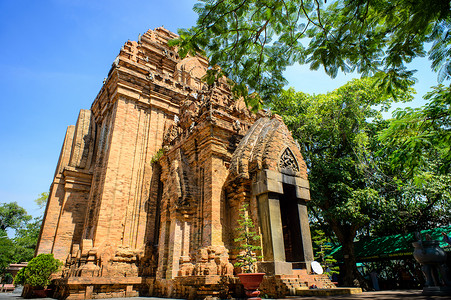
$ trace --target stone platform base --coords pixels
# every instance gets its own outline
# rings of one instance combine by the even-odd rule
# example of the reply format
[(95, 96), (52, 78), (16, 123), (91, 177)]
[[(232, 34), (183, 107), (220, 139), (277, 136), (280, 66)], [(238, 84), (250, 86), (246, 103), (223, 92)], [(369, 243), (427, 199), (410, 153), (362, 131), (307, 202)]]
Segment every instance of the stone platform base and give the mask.
[[(71, 300), (115, 298), (143, 296), (151, 296), (187, 299), (204, 299), (213, 297), (221, 299), (234, 298), (245, 298), (244, 288), (236, 276), (203, 275), (201, 276), (182, 276), (171, 279), (162, 279), (135, 277), (72, 277), (54, 280), (55, 289), (54, 298)], [(356, 293), (356, 291), (337, 289), (326, 275), (310, 275), (304, 270), (294, 270), (292, 275), (279, 275), (265, 276), (259, 288), (263, 295), (272, 298), (282, 298), (288, 296), (300, 296), (305, 291), (311, 295), (316, 295), (320, 291), (338, 291), (332, 295)], [(316, 290), (308, 288), (316, 285)]]
[(111, 298), (134, 297), (139, 296), (139, 291), (142, 285), (142, 277), (71, 277), (64, 279), (57, 279), (53, 281), (55, 288), (54, 298), (71, 300), (76, 299), (98, 299)]
[(432, 296), (451, 295), (451, 287), (439, 286), (435, 286), (431, 287), (424, 287), (422, 293), (423, 295)]
[(362, 289), (360, 288), (354, 288), (340, 287), (342, 288), (322, 289), (296, 289), (296, 296), (331, 296), (344, 295), (357, 294), (362, 293)]
[(240, 287), (238, 277), (213, 275), (203, 275), (201, 276), (183, 276), (172, 279), (153, 279), (151, 278), (145, 279), (143, 283), (142, 296), (151, 296), (171, 298), (192, 299), (202, 299), (214, 297), (220, 299), (227, 299), (231, 295), (242, 294), (244, 297), (244, 291), (241, 285), (241, 293), (239, 289)]
[(315, 286), (319, 289), (328, 289), (333, 290), (337, 288), (330, 280), (328, 276), (324, 274), (319, 275), (315, 274), (308, 274), (305, 269), (294, 269), (292, 275), (279, 275), (265, 276), (259, 288), (263, 295), (266, 295), (271, 298), (282, 298), (286, 296), (296, 296), (298, 290), (309, 290), (310, 287)]

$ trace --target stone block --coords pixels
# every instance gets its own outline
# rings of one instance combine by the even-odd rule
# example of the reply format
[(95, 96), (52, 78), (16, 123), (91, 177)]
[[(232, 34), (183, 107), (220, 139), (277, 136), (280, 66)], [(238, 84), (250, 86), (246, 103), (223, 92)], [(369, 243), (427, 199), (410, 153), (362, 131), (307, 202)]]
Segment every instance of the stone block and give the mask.
[(299, 199), (303, 199), (305, 201), (309, 201), (310, 199), (310, 190), (305, 188), (302, 188), (298, 186), (296, 186), (296, 197)]
[(268, 275), (274, 275), (285, 274), (290, 275), (293, 273), (292, 264), (288, 262), (284, 262), (276, 261), (268, 262), (262, 261), (264, 262), (258, 262), (257, 265), (257, 271), (261, 273), (264, 273)]
[(298, 177), (295, 177), (295, 181), (297, 186), (302, 188), (309, 189), (309, 181), (306, 179)]

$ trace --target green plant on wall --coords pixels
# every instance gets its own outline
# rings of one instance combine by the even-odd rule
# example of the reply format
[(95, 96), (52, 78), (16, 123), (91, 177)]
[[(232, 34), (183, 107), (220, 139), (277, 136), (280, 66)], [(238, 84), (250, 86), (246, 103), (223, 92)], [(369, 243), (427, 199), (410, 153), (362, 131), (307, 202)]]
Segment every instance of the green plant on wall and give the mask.
[(239, 226), (236, 230), (240, 232), (238, 238), (234, 239), (235, 242), (239, 242), (241, 244), (238, 248), (242, 250), (237, 257), (238, 261), (233, 265), (236, 267), (240, 267), (243, 273), (255, 273), (255, 264), (257, 260), (262, 258), (261, 256), (257, 256), (255, 252), (262, 250), (262, 248), (253, 244), (256, 241), (260, 240), (261, 236), (251, 229), (255, 227), (252, 220), (248, 215), (247, 210), (249, 205), (244, 203), (240, 211), (238, 222)]
[(57, 271), (62, 264), (63, 263), (53, 257), (53, 254), (40, 254), (31, 260), (26, 267), (20, 269), (15, 278), (14, 283), (17, 284), (28, 284), (33, 287), (38, 288), (44, 288), (49, 285), (51, 281), (50, 278), (51, 274)]
[(151, 160), (151, 164), (155, 164), (163, 155), (164, 153), (164, 149), (162, 148), (160, 148), (154, 155)]

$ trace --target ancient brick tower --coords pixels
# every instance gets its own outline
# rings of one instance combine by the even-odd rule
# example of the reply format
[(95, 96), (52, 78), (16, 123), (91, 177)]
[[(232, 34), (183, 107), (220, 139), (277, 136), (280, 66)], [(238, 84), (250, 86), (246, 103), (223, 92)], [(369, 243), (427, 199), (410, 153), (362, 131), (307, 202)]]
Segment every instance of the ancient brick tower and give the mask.
[(257, 267), (267, 273), (261, 288), (267, 293), (276, 297), (292, 294), (295, 289), (315, 280), (315, 285), (328, 284), (324, 278), (307, 275), (313, 256), (305, 202), (309, 200), (309, 188), (304, 160), (281, 118), (264, 113), (251, 114), (242, 102), (233, 100), (225, 79), (207, 87), (201, 80), (207, 69), (207, 61), (199, 56), (180, 59), (175, 51), (167, 46), (167, 41), (176, 36), (162, 27), (142, 35), (137, 42), (128, 42), (123, 46), (90, 110), (81, 110), (77, 124), (68, 128), (52, 185), (36, 253), (52, 253), (66, 264), (56, 282), (58, 298), (77, 299), (145, 295), (191, 298), (203, 298), (209, 295), (222, 296), (240, 292), (233, 265), (238, 251), (235, 243), (238, 209), (245, 203), (249, 204), (249, 213), (262, 237), (263, 259)]

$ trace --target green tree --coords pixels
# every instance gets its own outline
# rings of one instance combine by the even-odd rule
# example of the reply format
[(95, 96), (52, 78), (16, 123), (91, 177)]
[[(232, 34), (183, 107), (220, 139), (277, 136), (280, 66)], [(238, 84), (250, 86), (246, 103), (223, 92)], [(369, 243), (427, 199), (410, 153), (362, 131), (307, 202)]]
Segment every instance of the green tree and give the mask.
[(14, 242), (14, 249), (13, 262), (23, 262), (30, 261), (34, 256), (35, 250), (39, 236), (42, 221), (42, 217), (35, 217), (32, 221), (28, 222), (24, 228), (21, 228), (16, 231), (16, 234), (13, 240)]
[(17, 229), (23, 227), (32, 217), (27, 214), (26, 210), (18, 205), (17, 202), (13, 202), (9, 203), (4, 203), (0, 205), (0, 230), (6, 231), (7, 228), (13, 229)]
[(19, 229), (25, 227), (27, 223), (32, 217), (27, 214), (26, 210), (21, 207), (15, 202), (5, 203), (0, 204), (0, 274), (3, 274), (5, 270), (11, 262), (14, 262), (15, 246), (14, 241), (8, 237), (7, 230), (13, 230), (14, 232)]
[(237, 256), (238, 262), (235, 263), (235, 267), (240, 267), (243, 273), (255, 273), (255, 262), (262, 257), (256, 255), (255, 251), (261, 251), (262, 247), (255, 245), (256, 241), (260, 240), (260, 235), (253, 231), (254, 225), (252, 220), (248, 214), (248, 205), (244, 204), (240, 210), (238, 222), (239, 226), (235, 229), (240, 232), (239, 233), (238, 237), (234, 239), (235, 242), (239, 242), (241, 246), (237, 247), (243, 251)]
[[(1, 274), (10, 263), (15, 263), (29, 261), (33, 258), (39, 234), (42, 221), (42, 215), (33, 219), (26, 211), (15, 202), (10, 203), (4, 203), (0, 205), (0, 272)], [(44, 203), (45, 193), (42, 193), (40, 198), (36, 199), (37, 205)], [(7, 229), (9, 233), (11, 237), (8, 236)]]
[(38, 205), (39, 209), (43, 209), (46, 206), (49, 194), (49, 192), (44, 192), (40, 194), (38, 198), (34, 200), (37, 205)]
[(329, 254), (333, 248), (333, 244), (331, 240), (327, 237), (323, 231), (316, 228), (313, 232), (312, 239), (313, 249), (315, 256), (315, 260), (319, 262), (324, 269), (329, 271), (324, 272), (329, 276), (335, 274), (339, 274), (339, 268), (336, 264), (337, 260), (330, 255)]
[(428, 101), (425, 106), (415, 109), (408, 108), (396, 111), (393, 119), (388, 121), (386, 127), (379, 131), (375, 147), (380, 167), (388, 179), (385, 186), (385, 198), (392, 198), (392, 210), (388, 212), (386, 220), (375, 226), (376, 232), (387, 232), (392, 234), (401, 232), (410, 232), (449, 224), (451, 220), (449, 213), (451, 206), (451, 176), (449, 175), (451, 159), (451, 135), (450, 131), (451, 121), (451, 97), (450, 88), (439, 85), (424, 97)]
[[(390, 203), (380, 195), (380, 173), (376, 172), (374, 156), (371, 151), (371, 141), (377, 138), (374, 128), (382, 119), (381, 112), (373, 108), (377, 105), (386, 110), (395, 99), (379, 93), (372, 79), (362, 80), (354, 80), (334, 91), (325, 95), (310, 96), (303, 93), (297, 93), (291, 89), (282, 93), (281, 97), (275, 99), (271, 105), (273, 112), (280, 114), (299, 143), (309, 170), (309, 177), (311, 188), (310, 208), (316, 221), (332, 229), (343, 249), (345, 255), (343, 276), (345, 285), (359, 284), (365, 286), (365, 282), (357, 270), (354, 252), (353, 243), (358, 236), (373, 220), (377, 219), (390, 208)], [(412, 97), (408, 94), (398, 93), (396, 100), (408, 100)]]
[[(402, 109), (395, 111), (393, 120), (391, 121), (390, 126), (381, 132), (379, 137), (381, 142), (384, 146), (380, 152), (388, 156), (393, 170), (399, 173), (404, 178), (411, 178), (419, 170), (429, 169), (435, 165), (436, 171), (446, 175), (451, 169), (451, 97), (451, 87), (446, 87), (440, 84), (424, 97), (428, 102), (423, 107), (415, 109), (410, 108)], [(434, 159), (435, 163), (431, 164), (431, 155)]]
[[(279, 93), (286, 82), (283, 73), (286, 67), (295, 63), (310, 64), (311, 70), (323, 67), (326, 73), (334, 78), (339, 71), (346, 72), (356, 71), (365, 76), (372, 75), (378, 77), (378, 85), (390, 94), (400, 88), (406, 90), (414, 82), (413, 70), (409, 70), (404, 66), (416, 57), (428, 55), (432, 63), (431, 68), (438, 73), (438, 80), (450, 79), (451, 69), (450, 59), (451, 47), (451, 18), (450, 2), (445, 0), (400, 0), (396, 1), (382, 0), (339, 0), (330, 2), (315, 0), (243, 0), (239, 1), (227, 0), (201, 0), (193, 8), (198, 14), (197, 25), (191, 28), (179, 30), (180, 37), (171, 43), (177, 45), (181, 56), (198, 53), (204, 53), (209, 57), (211, 66), (206, 81), (212, 84), (215, 76), (225, 75), (235, 83), (233, 90), (237, 96), (245, 96), (246, 102), (256, 109), (263, 102), (269, 102)], [(433, 44), (427, 54), (424, 46), (428, 42)]]
[(386, 211), (382, 212), (379, 218), (373, 221), (369, 229), (372, 235), (381, 236), (403, 233), (407, 233), (449, 225), (451, 221), (451, 217), (449, 214), (451, 207), (451, 175), (444, 175), (436, 174), (430, 172), (419, 172), (413, 180), (400, 180), (395, 178), (391, 181), (395, 188), (390, 190), (388, 184), (382, 186), (388, 188), (380, 192), (380, 195), (385, 198), (390, 205)]
[(14, 246), (13, 242), (9, 239), (5, 231), (0, 230), (0, 275), (3, 275), (5, 272), (5, 270), (9, 265), (13, 258), (14, 252)]

